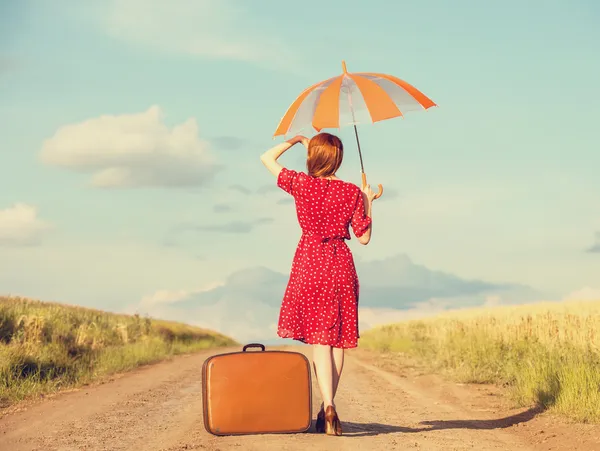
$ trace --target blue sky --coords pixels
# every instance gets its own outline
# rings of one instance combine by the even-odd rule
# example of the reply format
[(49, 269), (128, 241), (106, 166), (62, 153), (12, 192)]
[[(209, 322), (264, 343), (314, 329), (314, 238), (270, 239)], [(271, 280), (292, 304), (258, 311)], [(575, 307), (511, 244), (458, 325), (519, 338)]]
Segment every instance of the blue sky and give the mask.
[[(293, 209), (257, 157), (280, 139), (271, 138), (283, 113), (306, 86), (340, 73), (343, 59), (350, 71), (386, 72), (410, 82), (434, 100), (440, 107), (359, 128), (368, 178), (372, 184), (383, 183), (387, 193), (375, 203), (373, 241), (366, 247), (349, 243), (363, 272), (388, 275), (365, 280), (365, 318), (382, 318), (390, 308), (404, 311), (434, 304), (447, 308), (479, 303), (563, 299), (574, 295), (600, 297), (600, 155), (596, 128), (600, 115), (600, 29), (600, 8), (593, 1), (413, 2), (285, 2), (199, 1), (163, 1), (119, 0), (88, 2), (38, 0), (1, 2), (0, 17), (0, 291), (115, 310), (140, 310), (211, 325), (236, 333), (245, 327), (230, 317), (244, 310), (252, 324), (252, 307), (239, 292), (233, 307), (221, 308), (216, 293), (203, 311), (188, 309), (195, 295), (226, 289), (232, 275), (255, 271), (286, 276), (299, 234)], [(359, 164), (352, 129), (337, 130), (348, 151), (339, 176), (360, 184)], [(464, 290), (427, 291), (439, 271), (466, 282)], [(303, 170), (302, 149), (293, 147), (282, 159), (283, 164)], [(271, 325), (276, 319), (277, 289), (265, 311)], [(481, 288), (481, 283), (512, 287), (498, 295)], [(416, 297), (399, 286), (425, 289)], [(176, 312), (164, 309), (184, 302)]]

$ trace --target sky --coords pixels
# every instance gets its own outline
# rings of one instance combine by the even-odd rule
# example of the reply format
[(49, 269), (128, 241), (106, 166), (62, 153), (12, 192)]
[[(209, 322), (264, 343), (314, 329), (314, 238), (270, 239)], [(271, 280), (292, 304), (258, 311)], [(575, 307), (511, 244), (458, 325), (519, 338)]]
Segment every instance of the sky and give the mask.
[[(595, 1), (495, 1), (299, 2), (222, 0), (169, 1), (115, 0), (84, 2), (60, 0), (0, 0), (0, 292), (121, 312), (139, 312), (219, 329), (241, 340), (274, 339), (278, 310), (300, 232), (292, 201), (258, 159), (261, 153), (284, 139), (273, 135), (284, 112), (307, 86), (341, 73), (344, 59), (350, 72), (385, 72), (411, 83), (432, 99), (438, 107), (373, 124), (358, 125), (368, 183), (384, 185), (384, 195), (375, 201), (373, 236), (367, 247), (350, 240), (361, 283), (361, 330), (386, 322), (455, 308), (577, 298), (600, 299), (600, 156), (597, 131), (600, 114), (600, 8)], [(345, 160), (337, 176), (360, 185), (360, 166), (352, 128), (325, 130), (340, 135), (345, 145)], [(305, 170), (302, 147), (293, 147), (279, 160), (295, 170)]]

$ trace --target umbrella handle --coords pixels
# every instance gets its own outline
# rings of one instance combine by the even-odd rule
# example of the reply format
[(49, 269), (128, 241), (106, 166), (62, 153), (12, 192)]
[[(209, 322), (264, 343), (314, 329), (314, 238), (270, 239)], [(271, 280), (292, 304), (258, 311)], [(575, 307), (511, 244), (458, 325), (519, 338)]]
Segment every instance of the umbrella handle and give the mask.
[[(383, 188), (381, 184), (378, 184), (378, 186), (379, 190), (377, 194), (375, 194), (374, 199), (378, 199), (383, 193)], [(364, 189), (366, 186), (367, 184), (366, 175), (363, 171), (362, 176), (362, 188)]]

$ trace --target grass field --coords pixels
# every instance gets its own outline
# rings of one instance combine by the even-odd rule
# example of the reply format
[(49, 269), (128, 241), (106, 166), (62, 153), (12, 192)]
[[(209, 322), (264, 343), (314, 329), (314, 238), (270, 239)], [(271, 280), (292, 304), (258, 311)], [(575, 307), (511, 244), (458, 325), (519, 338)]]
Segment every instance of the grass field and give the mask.
[(233, 340), (217, 333), (183, 324), (133, 316), (116, 314), (85, 308), (18, 298), (0, 297), (0, 407), (5, 407), (25, 398), (87, 383), (115, 372), (127, 370), (174, 355), (209, 348), (236, 344)]
[(373, 329), (362, 334), (361, 346), (373, 350), (403, 354), (416, 358), (433, 370), (444, 373), (459, 381), (479, 383), (497, 383), (507, 385), (515, 401), (521, 405), (537, 404), (578, 421), (599, 423), (600, 419), (600, 302), (583, 302), (545, 303), (455, 312), (424, 320), (414, 320)]

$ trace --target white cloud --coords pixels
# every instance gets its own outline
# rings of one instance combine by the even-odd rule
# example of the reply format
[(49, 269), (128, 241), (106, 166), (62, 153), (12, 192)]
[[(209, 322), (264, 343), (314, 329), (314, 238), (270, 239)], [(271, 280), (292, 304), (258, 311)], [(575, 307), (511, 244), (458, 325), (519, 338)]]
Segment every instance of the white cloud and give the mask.
[(168, 290), (159, 290), (152, 294), (144, 296), (139, 305), (147, 307), (161, 305), (166, 305), (184, 300), (191, 296), (215, 289), (216, 288), (224, 284), (221, 282), (214, 282), (202, 288), (195, 290), (176, 290), (172, 291)]
[(162, 305), (171, 303), (179, 301), (184, 299), (190, 295), (190, 292), (186, 290), (178, 290), (174, 291), (164, 290), (160, 290), (150, 295), (144, 296), (141, 301), (139, 305), (147, 306)]
[(596, 289), (588, 286), (577, 290), (570, 293), (564, 297), (563, 301), (589, 301), (600, 300), (600, 289)]
[(106, 188), (151, 186), (176, 187), (200, 186), (210, 180), (217, 169), (214, 159), (209, 151), (209, 144), (199, 138), (197, 122), (192, 118), (170, 128), (163, 121), (161, 110), (158, 106), (152, 106), (147, 110), (138, 114), (104, 115), (59, 128), (53, 136), (44, 142), (40, 155), (41, 160), (48, 164), (83, 172), (93, 172), (91, 182), (93, 186)]
[(33, 206), (22, 203), (17, 203), (11, 207), (0, 210), (0, 246), (32, 246), (40, 244), (44, 233), (51, 227), (47, 222), (40, 220), (37, 216), (37, 209)]
[(502, 300), (501, 296), (496, 295), (492, 295), (487, 297), (485, 302), (482, 306), (489, 307), (493, 307), (497, 306), (502, 305)]
[(226, 0), (179, 0), (174, 2), (166, 0), (153, 0), (151, 6), (144, 0), (110, 0), (103, 3), (79, 8), (74, 16), (75, 20), (88, 19), (109, 36), (148, 49), (194, 56), (247, 61), (260, 61), (276, 64), (280, 56), (290, 54), (284, 50), (277, 36), (270, 36), (263, 30), (269, 30), (270, 24), (258, 22), (251, 14), (253, 6), (250, 2)]

